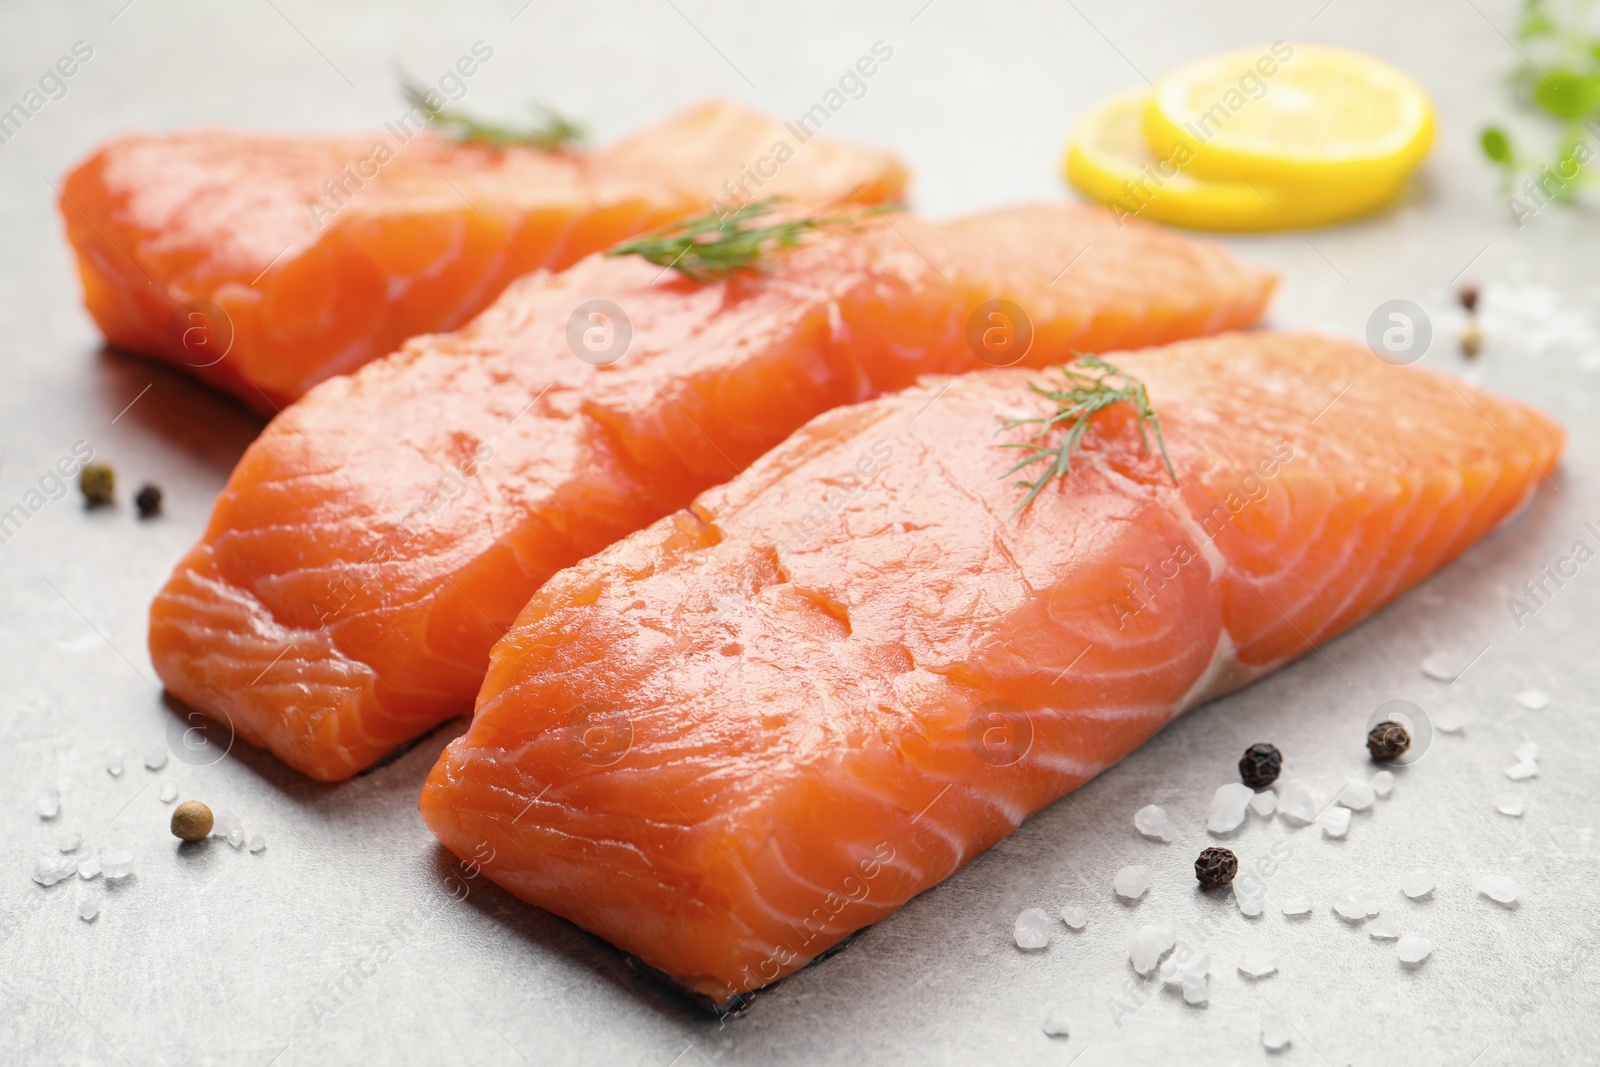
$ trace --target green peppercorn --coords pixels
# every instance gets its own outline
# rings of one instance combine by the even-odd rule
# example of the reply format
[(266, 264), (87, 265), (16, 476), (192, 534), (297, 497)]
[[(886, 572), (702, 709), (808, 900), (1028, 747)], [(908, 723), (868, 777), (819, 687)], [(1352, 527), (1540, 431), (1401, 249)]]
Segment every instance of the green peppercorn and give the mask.
[(109, 504), (114, 500), (115, 476), (109, 464), (94, 462), (85, 465), (80, 473), (79, 482), (80, 489), (89, 505), (94, 506)]
[(1236, 856), (1230, 849), (1211, 847), (1204, 849), (1195, 862), (1195, 874), (1201, 890), (1210, 890), (1229, 885), (1238, 873), (1238, 861)]
[(1411, 738), (1405, 727), (1392, 721), (1385, 721), (1373, 726), (1367, 737), (1367, 746), (1373, 760), (1380, 761), (1388, 761), (1396, 759), (1407, 751), (1411, 744)]

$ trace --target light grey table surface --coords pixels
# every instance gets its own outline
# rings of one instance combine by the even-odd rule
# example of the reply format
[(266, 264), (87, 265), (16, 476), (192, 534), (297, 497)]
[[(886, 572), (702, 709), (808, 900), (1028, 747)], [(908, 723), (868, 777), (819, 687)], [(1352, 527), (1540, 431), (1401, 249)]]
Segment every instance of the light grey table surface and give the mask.
[[(125, 491), (117, 509), (85, 513), (75, 494), (42, 508), (0, 551), (0, 1062), (36, 1064), (319, 1064), (1070, 1063), (1514, 1064), (1600, 1061), (1595, 631), (1600, 565), (1586, 567), (1519, 628), (1506, 601), (1600, 520), (1594, 296), (1598, 224), (1593, 210), (1549, 209), (1518, 230), (1472, 145), (1480, 122), (1505, 116), (1513, 6), (1481, 0), (986, 4), (970, 0), (733, 5), (691, 0), (644, 2), (317, 3), (297, 1), (11, 3), (0, 12), (0, 106), (8, 106), (77, 40), (94, 56), (0, 154), (0, 509), (17, 501), (79, 439), (117, 466)], [(1200, 709), (830, 960), (797, 974), (730, 1021), (699, 1016), (630, 971), (612, 948), (476, 879), (466, 879), (420, 823), (417, 786), (456, 725), (376, 772), (336, 786), (316, 785), (242, 744), (217, 764), (140, 765), (174, 727), (145, 651), (146, 607), (260, 423), (181, 377), (101, 347), (80, 298), (49, 185), (102, 138), (129, 128), (214, 123), (279, 129), (372, 127), (394, 110), (393, 63), (426, 75), (482, 39), (495, 49), (466, 103), (508, 115), (534, 95), (588, 120), (603, 139), (711, 92), (798, 115), (879, 39), (894, 54), (830, 129), (893, 146), (915, 166), (917, 207), (941, 215), (1062, 193), (1056, 171), (1066, 127), (1081, 106), (1195, 55), (1281, 38), (1355, 45), (1405, 67), (1435, 95), (1442, 117), (1438, 146), (1404, 207), (1347, 228), (1227, 241), (1284, 276), (1271, 322), (1359, 336), (1376, 305), (1403, 296), (1428, 308), (1438, 335), (1425, 363), (1543, 405), (1572, 430), (1567, 463), (1521, 518), (1375, 619), (1247, 691)], [(1395, 697), (1467, 713), (1465, 734), (1441, 737), (1341, 842), (1255, 818), (1229, 841), (1251, 867), (1278, 856), (1261, 919), (1193, 893), (1189, 862), (1205, 843), (1204, 804), (1249, 742), (1273, 740), (1324, 800), (1366, 763), (1359, 739), (1372, 709)], [(1132, 980), (1126, 944), (1134, 926), (1163, 918), (1216, 961), (1207, 1008)], [(218, 845), (179, 855), (157, 792), (164, 782), (242, 816), (269, 844), (256, 856)], [(68, 831), (133, 851), (138, 872), (125, 884), (34, 885), (28, 871)], [(1380, 891), (1386, 910), (1438, 946), (1422, 968), (1401, 968), (1394, 949), (1331, 915), (1331, 897), (1349, 881)], [(1075, 902), (1089, 909), (1089, 928), (1028, 956), (1010, 944), (1017, 912)], [(1455, 351), (1451, 282), (1460, 274), (1484, 282), (1488, 349), (1471, 365)], [(1152, 801), (1173, 813), (1178, 839), (1164, 846), (1136, 835), (1131, 814)], [(1144, 863), (1156, 886), (1135, 908), (1112, 897), (1115, 870)], [(149, 478), (167, 490), (165, 518), (136, 522), (126, 490)], [(1500, 773), (1522, 740), (1542, 745), (1539, 777), (1513, 784)], [(1516, 877), (1524, 899), (1507, 910), (1474, 893), (1484, 873)], [(1474, 664), (1453, 686), (1426, 679), (1418, 664), (1438, 650)], [(1234, 968), (1256, 946), (1280, 953), (1281, 973), (1251, 984)], [(1292, 1024), (1293, 1046), (1272, 1057), (1257, 1042), (1264, 1010)], [(1432, 899), (1411, 903), (1397, 892), (1399, 875), (1419, 865), (1438, 876)], [(1071, 1019), (1072, 1037), (1047, 1039), (1039, 1022), (1056, 1005)], [(62, 814), (43, 823), (34, 800), (47, 785), (62, 790)], [(1497, 814), (1491, 798), (1508, 791), (1528, 798), (1522, 819)], [(1316, 901), (1310, 919), (1291, 923), (1278, 909), (1300, 893)], [(1511, 697), (1532, 686), (1552, 694), (1547, 710), (1524, 711)], [(85, 892), (104, 898), (94, 924), (75, 917)]]

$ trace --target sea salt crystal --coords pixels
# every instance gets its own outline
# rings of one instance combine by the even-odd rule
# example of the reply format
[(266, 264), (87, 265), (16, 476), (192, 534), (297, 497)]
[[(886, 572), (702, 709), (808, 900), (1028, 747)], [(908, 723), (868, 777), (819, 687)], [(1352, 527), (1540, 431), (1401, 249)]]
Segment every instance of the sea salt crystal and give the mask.
[(1379, 940), (1393, 940), (1399, 938), (1402, 933), (1402, 928), (1398, 920), (1390, 916), (1384, 916), (1380, 915), (1367, 924), (1366, 928), (1371, 938)]
[(1088, 918), (1088, 911), (1084, 908), (1071, 905), (1064, 905), (1060, 910), (1060, 914), (1063, 921), (1069, 928), (1078, 931), (1085, 928)]
[(55, 818), (59, 814), (60, 808), (60, 795), (57, 789), (50, 787), (42, 791), (36, 801), (36, 809), (40, 818), (47, 820)]
[(1182, 992), (1185, 1003), (1192, 1005), (1204, 1005), (1208, 1003), (1209, 995), (1208, 982), (1205, 977), (1191, 977), (1187, 976), (1182, 979)]
[(158, 771), (167, 763), (168, 755), (166, 748), (151, 748), (144, 756), (144, 766), (151, 771)]
[(58, 843), (59, 851), (63, 853), (69, 853), (76, 852), (82, 845), (83, 841), (82, 834), (74, 832), (64, 836)]
[(177, 799), (179, 791), (175, 783), (169, 781), (163, 784), (160, 794), (160, 800), (164, 803), (170, 803)]
[(1419, 868), (1409, 873), (1402, 878), (1401, 883), (1402, 892), (1409, 898), (1418, 899), (1426, 896), (1434, 890), (1436, 883), (1434, 877), (1425, 869)]
[(1277, 807), (1279, 817), (1296, 824), (1305, 825), (1315, 821), (1319, 807), (1315, 798), (1307, 786), (1297, 781), (1291, 781), (1281, 785)]
[(1155, 805), (1148, 805), (1138, 810), (1134, 816), (1134, 822), (1137, 830), (1147, 837), (1167, 842), (1172, 839), (1172, 827), (1167, 813), (1162, 807)]
[(1176, 938), (1175, 927), (1168, 921), (1141, 926), (1130, 938), (1129, 961), (1140, 976), (1148, 975), (1166, 953), (1172, 949)]
[(219, 809), (214, 811), (213, 825), (210, 836), (231, 841), (236, 836), (242, 836), (242, 822), (237, 815), (229, 811)]
[(1288, 1025), (1282, 1017), (1275, 1014), (1263, 1014), (1260, 1018), (1261, 1040), (1264, 1047), (1271, 1051), (1278, 1051), (1288, 1046), (1291, 1041)]
[(266, 839), (262, 833), (257, 832), (250, 835), (248, 843), (248, 848), (251, 853), (258, 853), (264, 850), (266, 846)]
[(109, 774), (114, 777), (121, 777), (124, 767), (120, 757), (114, 759), (108, 763), (106, 768)]
[(1539, 745), (1535, 742), (1530, 741), (1520, 744), (1514, 751), (1514, 756), (1520, 762), (1532, 762), (1537, 760), (1539, 753)]
[(1335, 806), (1324, 812), (1320, 820), (1320, 824), (1325, 835), (1331, 838), (1343, 838), (1350, 827), (1351, 811), (1347, 808)]
[(1264, 909), (1264, 893), (1260, 892), (1240, 891), (1236, 885), (1234, 896), (1240, 912), (1247, 917), (1253, 918), (1261, 915)]
[(1414, 965), (1423, 961), (1432, 953), (1434, 945), (1428, 939), (1412, 934), (1406, 934), (1400, 938), (1397, 944), (1397, 952), (1400, 959), (1403, 963)]
[(1382, 902), (1377, 891), (1361, 888), (1356, 890), (1357, 897), (1365, 909), (1369, 918), (1378, 915), (1382, 906)]
[(1269, 790), (1256, 793), (1249, 803), (1250, 809), (1260, 816), (1265, 818), (1273, 815), (1276, 808), (1277, 799), (1276, 794)]
[(1452, 682), (1457, 678), (1460, 672), (1456, 667), (1454, 657), (1446, 652), (1436, 652), (1429, 655), (1422, 661), (1421, 668), (1424, 674), (1428, 677), (1439, 681)]
[(1166, 985), (1181, 985), (1185, 978), (1203, 978), (1209, 974), (1211, 962), (1209, 950), (1202, 949), (1197, 952), (1190, 952), (1185, 949), (1169, 957), (1162, 967), (1159, 978)]
[(1388, 770), (1380, 770), (1371, 776), (1369, 783), (1375, 795), (1380, 798), (1387, 798), (1391, 795), (1395, 781), (1393, 772)]
[(1498, 795), (1494, 801), (1497, 810), (1502, 814), (1514, 817), (1521, 817), (1525, 811), (1525, 800), (1521, 795), (1508, 793)]
[(84, 880), (91, 880), (99, 876), (102, 872), (102, 865), (98, 849), (90, 848), (85, 856), (79, 859), (78, 866), (78, 875)]
[(1214, 834), (1222, 834), (1237, 829), (1244, 821), (1248, 807), (1255, 795), (1253, 790), (1241, 783), (1228, 783), (1216, 789), (1208, 811), (1207, 830)]
[(1525, 709), (1532, 711), (1539, 711), (1545, 709), (1550, 704), (1550, 698), (1547, 692), (1538, 688), (1531, 688), (1518, 693), (1515, 697), (1516, 702)]
[(1374, 787), (1366, 781), (1358, 779), (1351, 779), (1341, 791), (1337, 799), (1337, 803), (1349, 809), (1356, 811), (1366, 810), (1372, 805), (1377, 795)]
[(1520, 890), (1518, 885), (1511, 877), (1495, 875), (1490, 875), (1482, 878), (1479, 882), (1477, 888), (1480, 893), (1501, 904), (1509, 905), (1517, 900)]
[(1332, 905), (1336, 913), (1345, 919), (1354, 922), (1362, 921), (1368, 917), (1367, 901), (1363, 890), (1352, 887), (1344, 890), (1335, 896)]
[(1313, 904), (1311, 898), (1304, 896), (1297, 896), (1284, 903), (1282, 910), (1284, 915), (1291, 916), (1300, 916), (1309, 914), (1312, 910)]
[(37, 859), (32, 872), (33, 880), (43, 886), (50, 886), (73, 875), (77, 869), (78, 861), (76, 857), (59, 855), (46, 855)]
[(1279, 958), (1277, 954), (1267, 950), (1255, 949), (1244, 953), (1238, 965), (1239, 971), (1252, 978), (1260, 978), (1273, 974), (1278, 970)]
[(1445, 707), (1436, 713), (1433, 718), (1433, 725), (1442, 732), (1454, 734), (1462, 732), (1465, 725), (1465, 714), (1457, 707)]
[(1512, 780), (1525, 780), (1538, 775), (1538, 767), (1535, 761), (1521, 761), (1505, 769), (1504, 773), (1506, 777)]
[(1153, 886), (1145, 868), (1141, 866), (1127, 866), (1118, 871), (1114, 879), (1114, 889), (1118, 896), (1128, 900), (1138, 900)]
[(1020, 913), (1014, 923), (1014, 940), (1018, 948), (1026, 950), (1038, 950), (1046, 948), (1050, 942), (1051, 930), (1051, 919), (1042, 909), (1029, 908)]
[(134, 857), (130, 852), (123, 850), (105, 852), (101, 858), (101, 863), (105, 877), (109, 880), (114, 880), (126, 877), (133, 873)]
[(99, 903), (95, 898), (86, 896), (78, 904), (77, 912), (80, 919), (86, 922), (92, 922), (97, 916), (99, 912)]
[(1042, 1024), (1042, 1030), (1048, 1036), (1054, 1038), (1065, 1038), (1069, 1036), (1069, 1023), (1065, 1010), (1057, 1008), (1048, 1012)]

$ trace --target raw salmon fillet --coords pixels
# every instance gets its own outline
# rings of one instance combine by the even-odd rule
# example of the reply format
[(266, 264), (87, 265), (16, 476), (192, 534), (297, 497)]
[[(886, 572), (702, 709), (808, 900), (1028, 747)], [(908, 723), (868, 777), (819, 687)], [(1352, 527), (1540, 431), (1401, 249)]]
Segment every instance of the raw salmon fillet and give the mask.
[[(708, 203), (776, 194), (803, 202), (882, 202), (900, 198), (908, 177), (903, 165), (887, 152), (815, 136), (803, 144), (778, 120), (728, 102), (711, 100), (590, 155), (463, 143), (436, 132), (396, 126), (353, 136), (285, 135), (210, 128), (119, 137), (101, 148), (65, 178), (59, 204), (78, 263), (87, 307), (109, 342), (168, 361), (263, 412), (274, 412), (318, 382), (390, 353), (411, 335), (457, 328), (490, 304), (513, 278), (535, 270), (558, 270), (640, 231), (707, 210)], [(733, 184), (779, 140), (795, 145), (793, 156), (759, 187)]]
[[(551, 279), (525, 277), (463, 332), (415, 339), (399, 354), (322, 384), (274, 420), (246, 453), (220, 496), (204, 538), (179, 565), (151, 608), (150, 649), (157, 670), (171, 693), (317, 779), (345, 778), (444, 720), (470, 711), (493, 646), (546, 578), (726, 481), (821, 411), (908, 386), (924, 371), (961, 372), (985, 366), (967, 340), (974, 309), (994, 296), (1013, 300), (1032, 324), (1031, 363), (1056, 362), (1072, 352), (1167, 341), (1251, 322), (1261, 313), (1275, 279), (1207, 244), (1142, 224), (1121, 229), (1099, 208), (1063, 205), (1014, 209), (947, 224), (901, 216), (819, 236), (757, 276), (699, 284), (636, 257), (592, 258)], [(576, 313), (595, 299), (610, 300), (628, 319), (632, 343), (615, 363), (580, 360), (588, 333), (609, 328)], [(979, 332), (1004, 328), (979, 315)]]
[(996, 445), (997, 418), (1053, 414), (1054, 405), (1026, 388), (1041, 372), (1011, 369), (941, 381), (820, 416), (731, 482), (547, 581), (495, 650), (469, 731), (446, 748), (422, 792), (421, 814), (442, 842), (518, 897), (572, 920), (719, 1003), (776, 980), (944, 879), (1038, 811), (1115, 763), (1185, 709), (1244, 685), (1335, 636), (1450, 560), (1516, 509), (1557, 462), (1565, 434), (1541, 413), (1421, 369), (1388, 367), (1350, 341), (1256, 332), (1107, 357), (1147, 385), (1180, 486), (1155, 456), (1143, 456), (1127, 404), (1100, 414), (1064, 482), (1054, 482), (1013, 521), (1022, 493), (1004, 473), (1019, 454)]

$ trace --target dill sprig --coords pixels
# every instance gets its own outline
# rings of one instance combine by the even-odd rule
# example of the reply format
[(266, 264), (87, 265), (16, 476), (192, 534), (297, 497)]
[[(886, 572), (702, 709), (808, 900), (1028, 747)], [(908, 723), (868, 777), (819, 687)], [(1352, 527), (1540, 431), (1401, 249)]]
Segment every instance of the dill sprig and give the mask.
[[(1001, 418), (998, 433), (1027, 426), (1037, 426), (1032, 440), (1002, 443), (1000, 447), (1026, 450), (1029, 454), (1001, 475), (1006, 478), (1039, 463), (1047, 464), (1043, 473), (1034, 480), (1018, 480), (1016, 487), (1030, 490), (1011, 515), (1012, 519), (1025, 510), (1053, 478), (1067, 478), (1071, 460), (1091, 426), (1091, 420), (1097, 413), (1121, 403), (1133, 404), (1141, 443), (1141, 456), (1151, 453), (1147, 429), (1152, 430), (1164, 463), (1175, 485), (1179, 482), (1165, 447), (1160, 419), (1151, 406), (1145, 384), (1094, 355), (1082, 355), (1073, 364), (1057, 367), (1064, 379), (1059, 386), (1029, 383), (1030, 390), (1051, 400), (1058, 406), (1053, 415), (1024, 418)], [(1042, 440), (1063, 426), (1067, 432), (1053, 446)]]
[(535, 103), (530, 105), (538, 117), (538, 124), (525, 127), (515, 127), (482, 121), (465, 112), (447, 107), (432, 108), (427, 99), (434, 91), (402, 73), (399, 80), (401, 92), (408, 103), (428, 113), (431, 122), (453, 135), (458, 141), (485, 143), (497, 148), (525, 146), (548, 151), (560, 151), (579, 147), (586, 134), (584, 127), (542, 104)]
[(758, 271), (772, 251), (797, 246), (805, 233), (827, 226), (852, 223), (859, 215), (793, 219), (762, 226), (745, 225), (771, 212), (778, 199), (771, 196), (722, 214), (711, 213), (677, 222), (652, 233), (619, 244), (607, 252), (608, 256), (638, 255), (652, 263), (673, 269), (695, 281), (703, 282), (735, 273)]

